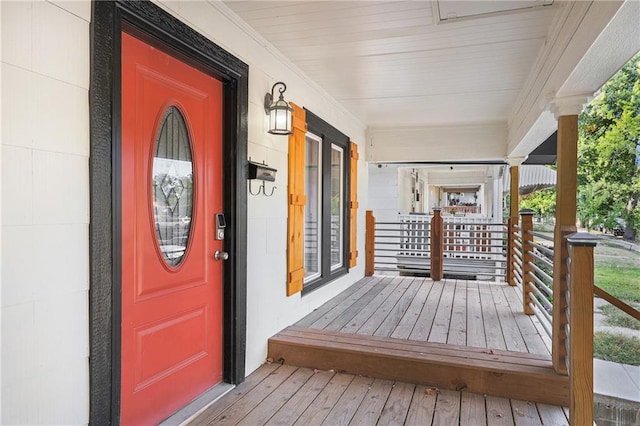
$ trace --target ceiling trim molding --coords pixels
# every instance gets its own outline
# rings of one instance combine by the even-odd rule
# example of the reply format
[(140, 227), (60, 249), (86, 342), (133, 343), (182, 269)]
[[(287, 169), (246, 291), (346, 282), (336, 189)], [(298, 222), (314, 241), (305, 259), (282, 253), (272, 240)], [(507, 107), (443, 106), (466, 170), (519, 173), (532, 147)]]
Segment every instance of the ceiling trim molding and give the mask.
[(593, 98), (590, 93), (588, 94), (581, 94), (569, 96), (557, 97), (550, 103), (550, 111), (553, 113), (556, 120), (561, 116), (572, 115), (578, 115), (583, 109), (586, 104)]
[(562, 2), (563, 10), (557, 16), (549, 32), (548, 41), (536, 61), (509, 119), (508, 155), (526, 155), (555, 131), (555, 121), (548, 109), (550, 102), (574, 72), (583, 57), (601, 35), (623, 5), (623, 1), (580, 1), (576, 2)]

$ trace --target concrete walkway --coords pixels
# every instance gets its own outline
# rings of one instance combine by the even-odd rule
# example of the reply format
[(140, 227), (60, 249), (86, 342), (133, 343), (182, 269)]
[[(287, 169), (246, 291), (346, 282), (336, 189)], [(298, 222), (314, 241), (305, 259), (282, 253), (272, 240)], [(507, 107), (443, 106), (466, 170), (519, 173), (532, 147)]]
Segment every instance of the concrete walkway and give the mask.
[(600, 308), (604, 306), (609, 305), (609, 303), (603, 299), (594, 296), (594, 331), (602, 331), (617, 334), (622, 334), (626, 336), (632, 337), (636, 337), (640, 339), (640, 330), (635, 330), (628, 328), (623, 327), (611, 326), (605, 324), (605, 315), (601, 312)]
[(624, 240), (620, 238), (609, 235), (603, 234), (598, 234), (604, 242), (611, 244), (630, 250), (637, 252), (640, 252), (640, 244), (630, 241)]
[(602, 360), (594, 359), (594, 418), (597, 426), (640, 426), (640, 367), (621, 364)]
[[(640, 425), (640, 367), (617, 363), (598, 359), (594, 359), (594, 413), (598, 426), (618, 426), (625, 425), (636, 426)], [(595, 297), (594, 302), (594, 331), (602, 331), (640, 338), (640, 331), (622, 327), (607, 326), (604, 322), (605, 317), (601, 312), (600, 308), (609, 304), (605, 300)]]
[(622, 364), (596, 359), (594, 359), (594, 393), (601, 395), (611, 397), (628, 401), (640, 403), (640, 367)]

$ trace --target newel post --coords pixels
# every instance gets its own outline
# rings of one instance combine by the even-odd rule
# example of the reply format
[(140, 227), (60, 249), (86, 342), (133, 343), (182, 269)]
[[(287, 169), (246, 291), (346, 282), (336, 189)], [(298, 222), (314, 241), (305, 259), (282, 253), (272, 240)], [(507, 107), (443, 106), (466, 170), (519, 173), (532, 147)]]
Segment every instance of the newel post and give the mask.
[(374, 273), (374, 257), (375, 235), (375, 218), (371, 210), (366, 210), (366, 223), (365, 246), (365, 276), (372, 276)]
[(507, 283), (512, 286), (516, 286), (517, 284), (515, 278), (513, 263), (514, 250), (516, 238), (515, 233), (519, 218), (518, 216), (519, 208), (519, 166), (524, 158), (512, 158), (508, 160), (510, 167), (510, 197), (509, 216), (507, 220), (507, 229), (508, 233), (507, 242)]
[(593, 424), (593, 319), (594, 304), (593, 299), (594, 273), (594, 248), (597, 243), (597, 238), (587, 233), (575, 233), (567, 236), (568, 246), (568, 264), (569, 308), (568, 363), (570, 386), (570, 424), (573, 426)]
[(431, 262), (430, 269), (430, 276), (433, 281), (440, 281), (443, 277), (443, 268), (444, 258), (443, 254), (444, 246), (444, 225), (440, 207), (435, 207), (433, 210), (433, 216), (431, 220), (430, 237), (430, 258)]
[(565, 331), (565, 325), (569, 322), (566, 313), (567, 301), (565, 297), (568, 287), (566, 283), (568, 250), (566, 239), (568, 235), (576, 232), (577, 200), (577, 156), (578, 134), (578, 116), (589, 95), (577, 95), (557, 98), (551, 102), (551, 110), (558, 122), (557, 141), (556, 208), (556, 219), (554, 233), (553, 308), (552, 339), (552, 361), (556, 372), (567, 375), (566, 356), (566, 350), (563, 343), (566, 338)]
[(533, 315), (534, 311), (530, 305), (533, 302), (530, 295), (533, 291), (532, 289), (534, 282), (532, 275), (534, 271), (531, 265), (534, 261), (533, 250), (532, 242), (533, 244), (533, 210), (525, 209), (520, 210), (521, 223), (520, 228), (522, 239), (522, 275), (523, 310), (526, 315)]

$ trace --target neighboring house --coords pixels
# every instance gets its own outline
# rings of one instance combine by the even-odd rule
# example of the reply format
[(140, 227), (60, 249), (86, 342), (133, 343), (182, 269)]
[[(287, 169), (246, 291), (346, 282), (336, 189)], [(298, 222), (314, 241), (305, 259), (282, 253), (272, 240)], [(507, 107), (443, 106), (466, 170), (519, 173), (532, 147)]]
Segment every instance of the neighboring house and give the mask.
[[(366, 4), (280, 3), (196, 1), (122, 2), (0, 1), (2, 131), (1, 424), (134, 424), (161, 420), (218, 382), (238, 383), (265, 361), (267, 339), (364, 277), (364, 213), (377, 190), (366, 164), (423, 161), (439, 162), (484, 160), (517, 164), (557, 128), (556, 117), (574, 117), (582, 103), (640, 48), (639, 2), (557, 2), (539, 9), (512, 14), (476, 12), (459, 24), (443, 22), (425, 37), (410, 7), (431, 8), (432, 4), (382, 3), (373, 15), (398, 14), (398, 18), (367, 30)], [(294, 103), (292, 136), (269, 135), (263, 98), (279, 80), (286, 83), (285, 99)], [(424, 62), (439, 51), (452, 60), (442, 69), (401, 73), (396, 67)], [(247, 181), (248, 160), (276, 169), (274, 183)], [(379, 83), (375, 98), (367, 98), (366, 87), (377, 71), (393, 74), (393, 87)], [(415, 61), (403, 56), (431, 38), (439, 44)], [(400, 45), (400, 51), (386, 53), (389, 43), (375, 44), (376, 34)], [(492, 201), (502, 190), (492, 189), (479, 197)], [(279, 18), (275, 29), (258, 25)], [(354, 28), (347, 41), (340, 29)], [(304, 231), (314, 222), (313, 239)], [(325, 56), (304, 58), (317, 50)]]
[(369, 207), (380, 220), (396, 220), (398, 215), (415, 214), (429, 214), (434, 207), (442, 207), (444, 216), (456, 216), (502, 220), (502, 203), (504, 189), (503, 185), (506, 165), (502, 164), (477, 165), (471, 164), (426, 165), (378, 164), (369, 164), (369, 182), (376, 182), (375, 191), (369, 191)]

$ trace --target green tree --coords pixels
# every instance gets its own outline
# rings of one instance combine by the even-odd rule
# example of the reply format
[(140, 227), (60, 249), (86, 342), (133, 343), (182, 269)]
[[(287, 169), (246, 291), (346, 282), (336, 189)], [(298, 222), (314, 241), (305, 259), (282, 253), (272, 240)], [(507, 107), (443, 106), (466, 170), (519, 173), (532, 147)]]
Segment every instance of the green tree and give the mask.
[(520, 202), (521, 208), (534, 210), (535, 214), (542, 218), (546, 218), (555, 215), (556, 199), (556, 187), (539, 190), (533, 192), (522, 196)]
[(624, 239), (634, 239), (640, 223), (640, 54), (638, 54), (611, 78), (603, 87), (599, 95), (588, 105), (580, 116), (579, 125), (579, 156), (578, 171), (579, 187), (578, 202), (579, 218), (585, 223), (591, 226), (601, 224), (611, 228), (619, 217), (625, 221)]

